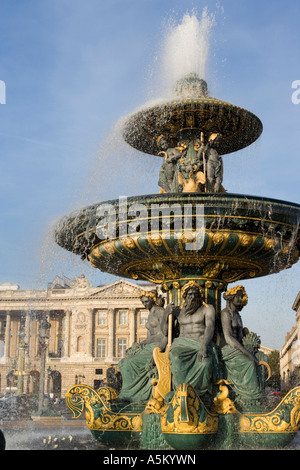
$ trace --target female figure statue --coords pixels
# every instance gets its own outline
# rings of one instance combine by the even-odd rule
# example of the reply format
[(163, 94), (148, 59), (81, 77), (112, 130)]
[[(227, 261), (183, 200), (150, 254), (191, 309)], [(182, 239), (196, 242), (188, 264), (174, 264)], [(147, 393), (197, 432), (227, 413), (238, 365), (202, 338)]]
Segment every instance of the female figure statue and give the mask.
[(249, 333), (247, 329), (243, 327), (242, 319), (239, 313), (246, 304), (248, 300), (247, 295), (243, 286), (237, 286), (228, 290), (223, 296), (227, 302), (226, 306), (221, 313), (221, 320), (223, 337), (221, 337), (221, 352), (225, 368), (225, 378), (230, 382), (237, 399), (245, 403), (254, 403), (261, 398), (262, 393), (256, 370), (258, 362), (257, 358), (245, 348), (242, 341), (245, 335)]
[(145, 292), (141, 294), (141, 300), (145, 307), (150, 311), (146, 325), (147, 331), (147, 338), (139, 343), (135, 343), (127, 350), (124, 358), (120, 360), (118, 365), (122, 376), (122, 387), (119, 398), (128, 400), (134, 402), (142, 402), (147, 401), (151, 398), (152, 392), (152, 380), (157, 377), (157, 370), (153, 358), (153, 351), (155, 347), (160, 347), (161, 351), (164, 351), (168, 340), (167, 336), (163, 333), (162, 326), (167, 321), (169, 308), (162, 308), (161, 299), (157, 297), (156, 292)]
[(168, 142), (164, 135), (161, 135), (157, 140), (157, 145), (161, 150), (158, 154), (163, 156), (163, 162), (160, 169), (159, 174), (159, 178), (158, 185), (161, 187), (160, 192), (167, 193), (174, 192), (178, 192), (178, 172), (177, 161), (181, 158), (184, 148), (179, 147), (173, 148), (169, 147)]

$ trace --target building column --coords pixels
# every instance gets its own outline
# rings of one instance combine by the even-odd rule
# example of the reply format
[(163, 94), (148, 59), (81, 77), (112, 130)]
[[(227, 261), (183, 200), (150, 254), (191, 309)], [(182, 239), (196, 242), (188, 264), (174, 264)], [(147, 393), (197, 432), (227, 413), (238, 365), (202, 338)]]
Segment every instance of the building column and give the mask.
[(107, 352), (107, 356), (105, 362), (113, 362), (115, 354), (114, 350), (115, 336), (115, 309), (108, 309), (108, 339)]
[(299, 307), (296, 313), (296, 323), (297, 331), (298, 339), (300, 342), (300, 307)]
[(297, 338), (296, 347), (297, 348), (296, 359), (298, 368), (300, 364), (300, 307), (297, 311), (296, 316)]
[(129, 341), (128, 348), (131, 347), (134, 342), (136, 342), (136, 309), (134, 308), (130, 309), (129, 310)]
[(30, 315), (27, 311), (25, 314), (25, 328), (24, 326), (25, 334), (25, 341), (29, 348), (30, 338), (30, 334), (31, 320)]
[(64, 323), (63, 342), (63, 355), (61, 355), (65, 358), (69, 357), (70, 345), (70, 322), (72, 311), (70, 310), (66, 310), (65, 312)]
[(93, 343), (94, 323), (94, 309), (89, 308), (88, 310), (87, 308), (87, 354), (90, 355), (91, 359), (93, 356)]
[(5, 337), (5, 355), (4, 353), (5, 358), (9, 358), (10, 354), (10, 338), (11, 320), (11, 312), (7, 312), (6, 317)]

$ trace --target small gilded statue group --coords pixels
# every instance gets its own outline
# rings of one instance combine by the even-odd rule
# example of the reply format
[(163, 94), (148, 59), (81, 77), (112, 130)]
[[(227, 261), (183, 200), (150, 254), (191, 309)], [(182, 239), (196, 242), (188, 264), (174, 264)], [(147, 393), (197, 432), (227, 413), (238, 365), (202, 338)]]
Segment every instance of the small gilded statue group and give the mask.
[(170, 304), (164, 309), (162, 297), (157, 296), (156, 291), (144, 292), (141, 296), (141, 301), (150, 312), (147, 323), (148, 336), (143, 342), (133, 344), (119, 364), (123, 382), (119, 398), (135, 402), (146, 402), (152, 395), (153, 379), (157, 378), (157, 369), (153, 360), (153, 351), (158, 346), (163, 352), (167, 346), (171, 320), (172, 341), (168, 349), (168, 355), (172, 382), (170, 396), (183, 383), (190, 384), (202, 400), (210, 405), (213, 401), (217, 382), (223, 379), (229, 384), (236, 402), (245, 405), (259, 405), (270, 368), (267, 362), (267, 356), (259, 350), (260, 340), (258, 336), (244, 328), (240, 312), (247, 303), (247, 295), (243, 286), (238, 286), (229, 289), (224, 295), (226, 306), (221, 313), (221, 324), (218, 341), (215, 340), (216, 329), (216, 313), (214, 307), (205, 303), (203, 299), (203, 291), (200, 285), (194, 281), (190, 281), (182, 289), (183, 304), (180, 308)]
[(200, 137), (192, 136), (180, 139), (177, 146), (172, 149), (169, 145), (168, 139), (164, 135), (160, 135), (157, 140), (157, 146), (159, 149), (159, 153), (163, 158), (163, 162), (160, 169), (158, 183), (161, 193), (180, 193), (193, 192), (197, 193), (204, 192), (225, 192), (222, 185), (223, 177), (223, 163), (222, 158), (218, 151), (221, 135), (213, 132), (205, 144), (203, 133), (201, 133)]

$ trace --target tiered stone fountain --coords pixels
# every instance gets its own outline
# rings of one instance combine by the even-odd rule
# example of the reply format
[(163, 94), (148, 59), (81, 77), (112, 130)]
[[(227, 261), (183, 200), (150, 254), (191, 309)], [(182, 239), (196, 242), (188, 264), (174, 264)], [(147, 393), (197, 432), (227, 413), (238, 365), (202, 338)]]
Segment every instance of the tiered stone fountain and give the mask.
[[(227, 310), (233, 318), (240, 318), (238, 311), (246, 304), (246, 295), (242, 285), (228, 291), (229, 284), (280, 272), (298, 262), (300, 245), (299, 223), (300, 217), (300, 206), (289, 202), (228, 192), (223, 177), (223, 165), (226, 161), (226, 154), (238, 151), (254, 142), (262, 133), (262, 122), (252, 113), (229, 103), (208, 96), (207, 84), (195, 74), (191, 74), (178, 81), (174, 100), (141, 110), (127, 118), (123, 131), (124, 140), (137, 150), (163, 159), (158, 179), (160, 190), (158, 194), (144, 195), (94, 204), (63, 218), (56, 230), (56, 240), (59, 245), (70, 251), (90, 260), (93, 267), (115, 275), (137, 280), (147, 280), (166, 293), (168, 308), (158, 307), (158, 295), (153, 291), (149, 308), (150, 312), (157, 311), (161, 315), (172, 312), (173, 330), (169, 329), (169, 342), (165, 351), (158, 343), (153, 342), (153, 363), (156, 373), (147, 399), (125, 399), (110, 388), (104, 387), (97, 391), (85, 385), (71, 387), (67, 395), (67, 403), (77, 417), (82, 411), (85, 402), (88, 426), (95, 437), (117, 446), (136, 445), (141, 448), (199, 449), (204, 447), (233, 448), (246, 446), (265, 447), (281, 447), (290, 442), (299, 429), (300, 405), (300, 386), (290, 391), (275, 410), (267, 410), (254, 398), (252, 403), (239, 401), (238, 384), (232, 384), (222, 352), (226, 334), (222, 329), (221, 294), (227, 290), (227, 298), (234, 298), (238, 292), (242, 293), (240, 305), (231, 303)], [(189, 288), (196, 288), (201, 298), (200, 305), (213, 310), (215, 316), (212, 340), (219, 361), (217, 379), (213, 384), (211, 400), (207, 401), (198, 392), (197, 385), (185, 380), (175, 387), (173, 366), (176, 358), (170, 356), (173, 338), (181, 334), (176, 329), (176, 322), (180, 324), (180, 311), (182, 299)], [(268, 378), (258, 371), (265, 367), (269, 370), (266, 357), (258, 361), (258, 342), (250, 354), (256, 355), (256, 375), (263, 382)], [(140, 354), (132, 348), (120, 366), (124, 382), (128, 381), (128, 370), (132, 370), (130, 357)], [(243, 334), (250, 338), (251, 334), (243, 329)], [(150, 431), (149, 416), (153, 418)], [(237, 361), (234, 369), (241, 367)], [(148, 359), (144, 365), (148, 371)], [(129, 368), (124, 363), (128, 358)], [(149, 293), (142, 300), (149, 299)]]

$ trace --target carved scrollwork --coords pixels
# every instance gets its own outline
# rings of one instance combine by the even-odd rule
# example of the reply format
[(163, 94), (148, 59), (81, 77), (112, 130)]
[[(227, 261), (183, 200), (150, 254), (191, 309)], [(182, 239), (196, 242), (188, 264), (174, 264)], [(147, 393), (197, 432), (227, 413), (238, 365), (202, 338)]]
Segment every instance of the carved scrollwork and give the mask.
[(296, 387), (290, 391), (273, 412), (265, 414), (250, 414), (241, 415), (240, 420), (240, 432), (245, 433), (294, 433), (298, 432), (300, 425), (300, 387)]
[(72, 412), (75, 418), (78, 418), (84, 409), (85, 407), (86, 420), (88, 428), (91, 430), (130, 431), (141, 431), (138, 413), (130, 413), (120, 412), (120, 413), (112, 411), (111, 400), (118, 398), (118, 393), (113, 389), (109, 387), (101, 387), (97, 391), (86, 385), (78, 385), (70, 388), (66, 395), (66, 401), (67, 405)]
[(173, 412), (171, 416), (167, 411), (162, 417), (161, 422), (161, 428), (163, 433), (177, 433), (200, 434), (215, 434), (218, 430), (218, 416), (208, 411), (191, 385), (187, 384), (183, 384), (178, 387), (169, 406), (173, 407)]

